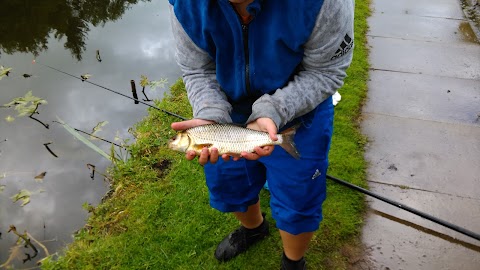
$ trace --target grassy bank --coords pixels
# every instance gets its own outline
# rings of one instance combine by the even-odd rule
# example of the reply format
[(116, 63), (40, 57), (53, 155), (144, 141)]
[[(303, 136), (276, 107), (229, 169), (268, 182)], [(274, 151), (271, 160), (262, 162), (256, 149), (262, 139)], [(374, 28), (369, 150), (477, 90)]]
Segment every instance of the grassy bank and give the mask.
[[(125, 162), (117, 162), (111, 172), (113, 180), (111, 196), (98, 206), (90, 209), (91, 215), (86, 225), (75, 237), (75, 241), (63, 252), (63, 256), (46, 260), (42, 269), (278, 269), (282, 251), (279, 233), (274, 229), (271, 236), (231, 262), (219, 264), (212, 255), (216, 246), (238, 223), (232, 215), (222, 214), (210, 208), (202, 169), (197, 162), (186, 161), (183, 154), (170, 151), (165, 146), (168, 139), (174, 135), (169, 123), (178, 120), (159, 111), (150, 109), (147, 117), (134, 127), (135, 142), (130, 148), (132, 158)], [(349, 69), (345, 85), (340, 91), (343, 100), (335, 108), (335, 127), (330, 156), (329, 174), (344, 179), (361, 186), (365, 186), (365, 163), (363, 157), (363, 148), (365, 140), (359, 132), (357, 121), (365, 94), (368, 71), (366, 40), (366, 19), (369, 14), (368, 1), (356, 1), (355, 40), (355, 51), (353, 64)], [(324, 219), (312, 242), (307, 258), (310, 269), (347, 269), (359, 252), (358, 236), (361, 229), (365, 205), (363, 195), (328, 181), (328, 196), (324, 206)], [(165, 99), (156, 103), (158, 107), (188, 117), (192, 116), (183, 84), (179, 81), (171, 88), (171, 94)], [(268, 206), (269, 194), (264, 190), (261, 195), (262, 206), (273, 229), (274, 223)]]

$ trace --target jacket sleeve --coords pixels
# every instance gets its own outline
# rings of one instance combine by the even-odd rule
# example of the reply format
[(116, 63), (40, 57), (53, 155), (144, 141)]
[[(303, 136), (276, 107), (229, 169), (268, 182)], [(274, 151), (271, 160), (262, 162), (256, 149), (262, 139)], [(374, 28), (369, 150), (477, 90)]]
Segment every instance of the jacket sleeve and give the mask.
[(172, 30), (176, 45), (176, 52), (175, 54), (176, 60), (183, 73), (183, 79), (187, 92), (188, 98), (193, 110), (193, 116), (196, 118), (214, 121), (218, 123), (232, 123), (230, 115), (232, 107), (223, 91), (221, 89), (216, 79), (216, 65), (209, 55), (203, 50), (196, 46), (186, 33), (174, 14), (173, 7), (170, 5), (170, 13)]
[(280, 128), (290, 121), (315, 109), (319, 104), (332, 95), (343, 85), (343, 81), (346, 76), (346, 70), (352, 61), (353, 51), (353, 35), (354, 5), (353, 0), (325, 0), (318, 16), (312, 33), (304, 47), (304, 57), (301, 63), (301, 69), (285, 87), (276, 90), (274, 94), (265, 94), (255, 101), (252, 108), (252, 113), (246, 123), (248, 123), (262, 117), (271, 118), (276, 124)]

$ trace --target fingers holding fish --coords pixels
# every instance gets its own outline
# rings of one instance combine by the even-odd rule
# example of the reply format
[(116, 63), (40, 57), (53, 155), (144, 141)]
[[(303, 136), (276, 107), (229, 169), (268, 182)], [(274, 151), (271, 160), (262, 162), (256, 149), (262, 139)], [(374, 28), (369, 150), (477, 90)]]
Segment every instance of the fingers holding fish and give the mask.
[(202, 165), (204, 165), (208, 163), (209, 159), (209, 152), (208, 147), (207, 149), (206, 147), (202, 149), (200, 154), (198, 158), (198, 162)]
[(192, 160), (196, 158), (198, 155), (198, 161), (202, 166), (208, 163), (209, 162), (213, 164), (215, 164), (218, 160), (220, 156), (219, 157), (218, 149), (214, 148), (208, 149), (210, 148), (204, 147), (198, 154), (194, 151), (187, 151), (186, 155), (185, 156), (187, 160)]
[(222, 154), (221, 157), (222, 158), (224, 162), (226, 162), (230, 161), (231, 158), (232, 157), (226, 154)]
[(188, 120), (179, 122), (175, 122), (171, 124), (172, 129), (179, 131), (184, 130), (198, 126), (203, 125), (209, 124), (213, 124), (215, 122), (211, 121), (202, 119), (190, 119), (192, 120)]
[(196, 151), (188, 151), (185, 156), (187, 160), (192, 160), (198, 155), (194, 152)]
[(268, 156), (273, 152), (274, 146), (272, 145), (268, 146), (258, 147), (255, 147), (254, 152), (250, 153), (244, 152), (242, 152), (241, 156), (246, 159), (249, 160), (257, 160), (262, 157), (267, 156)]
[[(210, 163), (214, 164), (218, 161), (219, 155), (218, 149), (216, 148), (211, 148), (210, 151), (210, 153), (207, 152), (209, 152), (208, 150), (210, 149), (206, 148), (204, 148), (204, 150), (206, 149), (206, 153), (209, 154), (209, 159)], [(203, 154), (203, 149), (202, 152)]]
[(247, 128), (264, 132), (268, 133), (271, 139), (271, 140), (276, 141), (278, 140), (277, 133), (277, 129), (276, 125), (272, 119), (264, 117), (254, 120), (256, 121), (250, 122), (247, 126)]

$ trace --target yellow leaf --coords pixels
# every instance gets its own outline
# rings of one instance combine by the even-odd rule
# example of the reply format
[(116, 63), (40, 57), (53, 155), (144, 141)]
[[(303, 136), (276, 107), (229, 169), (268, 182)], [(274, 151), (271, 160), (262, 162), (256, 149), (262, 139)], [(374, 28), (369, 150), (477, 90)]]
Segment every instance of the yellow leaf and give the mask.
[(30, 202), (30, 200), (31, 192), (27, 190), (23, 189), (19, 191), (20, 192), (11, 197), (14, 203), (20, 200), (22, 200), (22, 204), (21, 205), (22, 207)]
[(8, 122), (12, 122), (16, 119), (15, 118), (9, 115), (4, 119)]

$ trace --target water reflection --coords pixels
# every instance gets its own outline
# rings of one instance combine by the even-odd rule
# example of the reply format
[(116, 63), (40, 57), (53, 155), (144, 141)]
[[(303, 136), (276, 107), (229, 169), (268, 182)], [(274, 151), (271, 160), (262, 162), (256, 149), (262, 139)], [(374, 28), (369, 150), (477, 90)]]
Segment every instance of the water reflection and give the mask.
[[(141, 74), (152, 80), (167, 78), (171, 85), (181, 74), (174, 61), (173, 39), (170, 30), (167, 1), (20, 1), (2, 2), (0, 13), (0, 48), (3, 52), (0, 59), (0, 65), (13, 68), (11, 74), (0, 81), (0, 106), (31, 91), (33, 95), (45, 99), (49, 103), (39, 107), (37, 118), (50, 125), (49, 130), (27, 117), (17, 117), (12, 109), (0, 108), (0, 141), (8, 140), (0, 144), (0, 175), (7, 174), (0, 182), (5, 187), (0, 193), (0, 265), (8, 258), (8, 249), (14, 245), (16, 239), (13, 234), (7, 232), (10, 224), (14, 224), (19, 232), (26, 230), (53, 253), (72, 240), (71, 234), (84, 225), (88, 212), (81, 208), (84, 203), (97, 204), (106, 191), (107, 185), (100, 174), (96, 173), (94, 181), (90, 177), (91, 171), (86, 164), (93, 164), (97, 172), (105, 172), (110, 162), (77, 140), (61, 126), (53, 122), (59, 117), (72, 127), (89, 132), (101, 121), (109, 121), (97, 135), (113, 142), (116, 135), (124, 139), (131, 137), (127, 130), (146, 115), (146, 106), (141, 104), (135, 105), (133, 101), (111, 93), (100, 88), (32, 63), (32, 59), (79, 76), (86, 73), (93, 74), (88, 80), (131, 96), (130, 80), (135, 80), (138, 91)], [(31, 202), (20, 208), (20, 202), (13, 203), (11, 197), (22, 189), (34, 191), (42, 188), (45, 192), (31, 195)], [(156, 99), (163, 97), (163, 91), (159, 88), (154, 92), (145, 90), (149, 98)], [(110, 144), (98, 140), (93, 142), (105, 151), (109, 152)], [(15, 262), (15, 269), (32, 266), (28, 264), (23, 265), (21, 259)], [(70, 23), (73, 18), (80, 18), (88, 26), (84, 29), (81, 23)], [(42, 182), (36, 182), (34, 178), (43, 172), (47, 172)], [(76, 27), (83, 29), (82, 34), (66, 31)], [(59, 157), (55, 157), (45, 148), (46, 144)], [(5, 121), (8, 115), (17, 118), (12, 122)], [(99, 50), (102, 61), (98, 61), (96, 51)], [(44, 255), (43, 249), (39, 249), (39, 258)], [(24, 78), (23, 74), (33, 75)], [(117, 20), (114, 24), (108, 20)], [(11, 24), (9, 29), (5, 21)]]
[(48, 42), (50, 35), (59, 40), (65, 37), (64, 47), (70, 50), (73, 56), (78, 60), (82, 60), (82, 54), (86, 48), (86, 44), (87, 34), (91, 27), (103, 26), (106, 22), (118, 20), (130, 7), (140, 1), (137, 0), (90, 1), (74, 0), (52, 0), (46, 1), (26, 0), (24, 1), (2, 1), (1, 4), (0, 16), (3, 20), (0, 24), (0, 51), (10, 54), (17, 52), (31, 53), (37, 56), (40, 52), (48, 50)]

